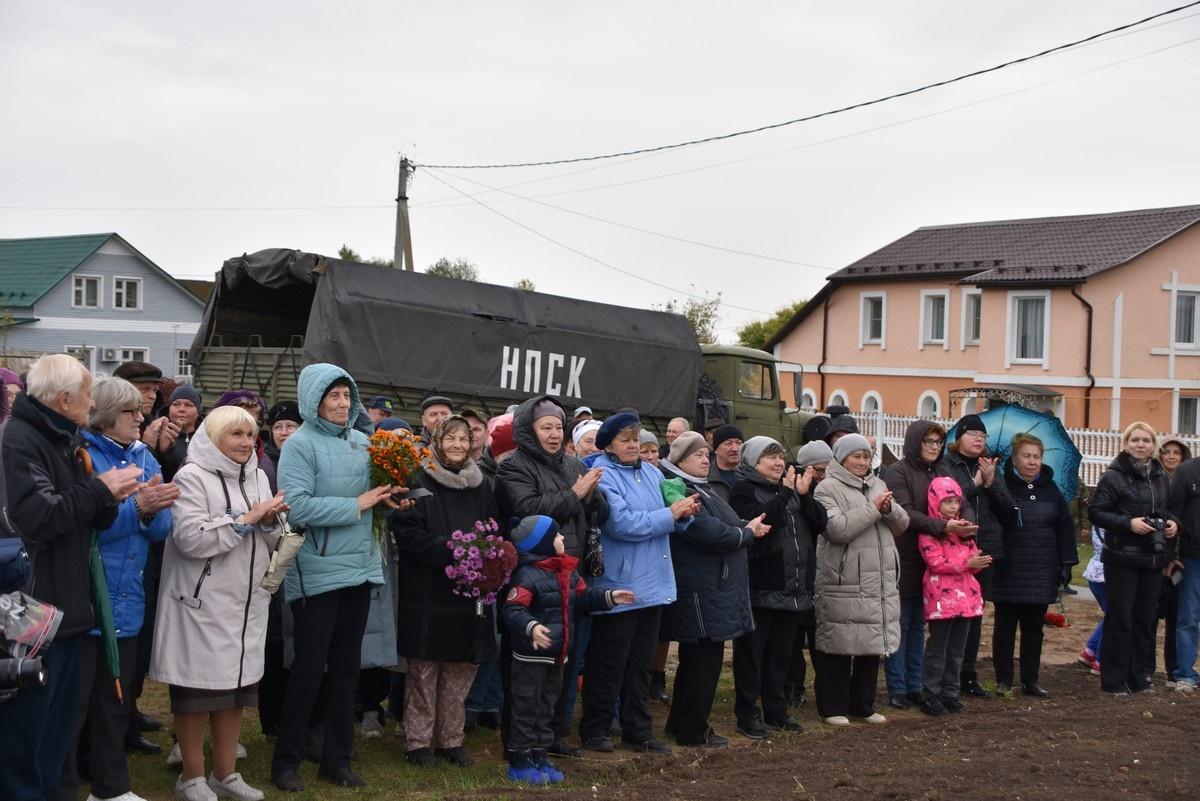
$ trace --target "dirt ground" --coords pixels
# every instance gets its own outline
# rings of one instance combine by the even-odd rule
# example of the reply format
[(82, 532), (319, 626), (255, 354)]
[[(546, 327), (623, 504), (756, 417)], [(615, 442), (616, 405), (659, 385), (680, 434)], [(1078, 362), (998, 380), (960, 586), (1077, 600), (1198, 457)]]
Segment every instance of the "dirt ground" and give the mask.
[[(564, 763), (576, 786), (568, 790), (552, 789), (530, 791), (547, 798), (635, 801), (665, 801), (669, 799), (803, 799), (821, 801), (876, 799), (883, 801), (968, 801), (988, 799), (1067, 801), (1074, 799), (1195, 799), (1200, 796), (1200, 765), (1195, 756), (1200, 737), (1200, 697), (1185, 697), (1166, 687), (1163, 675), (1155, 676), (1155, 692), (1121, 699), (1101, 694), (1097, 679), (1073, 661), (1099, 615), (1090, 598), (1066, 602), (1071, 628), (1047, 630), (1041, 683), (1053, 694), (1047, 699), (991, 699), (974, 701), (964, 714), (933, 720), (916, 711), (901, 712), (880, 706), (890, 720), (883, 726), (856, 725), (836, 730), (819, 723), (811, 703), (797, 711), (805, 732), (755, 744), (735, 734), (724, 684), (713, 722), (718, 731), (730, 736), (732, 746), (726, 750), (678, 749), (667, 757), (635, 756), (623, 751)], [(494, 786), (462, 794), (459, 798), (515, 797), (511, 787)], [(991, 679), (990, 659), (981, 664), (981, 679)], [(986, 633), (981, 653), (990, 653), (990, 638)]]

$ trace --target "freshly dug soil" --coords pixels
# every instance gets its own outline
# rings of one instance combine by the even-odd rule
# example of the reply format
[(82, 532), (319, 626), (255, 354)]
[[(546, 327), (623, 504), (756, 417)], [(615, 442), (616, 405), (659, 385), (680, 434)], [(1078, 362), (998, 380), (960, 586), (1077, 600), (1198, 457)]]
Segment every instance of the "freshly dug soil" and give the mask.
[[(768, 800), (790, 798), (812, 801), (995, 801), (1053, 801), (1123, 799), (1163, 800), (1200, 798), (1200, 760), (1195, 759), (1200, 737), (1200, 694), (1186, 696), (1165, 687), (1165, 676), (1155, 676), (1155, 692), (1116, 699), (1100, 692), (1098, 679), (1073, 660), (1099, 616), (1092, 600), (1070, 599), (1067, 605), (1071, 628), (1047, 630), (1041, 682), (1052, 697), (972, 700), (966, 713), (933, 720), (916, 711), (895, 711), (880, 703), (890, 722), (879, 727), (858, 723), (842, 730), (820, 724), (810, 703), (795, 715), (805, 724), (805, 732), (755, 744), (735, 734), (728, 708), (728, 690), (723, 686), (712, 721), (717, 731), (730, 737), (732, 747), (722, 750), (676, 748), (670, 756), (635, 755), (618, 747), (616, 754), (560, 761), (573, 787), (521, 792), (503, 784), (463, 794), (462, 798), (537, 796), (585, 801), (665, 801), (669, 799)], [(992, 678), (989, 658), (981, 661), (981, 679)], [(661, 727), (662, 706), (655, 703), (656, 730)], [(986, 631), (981, 654), (990, 653), (990, 637)]]

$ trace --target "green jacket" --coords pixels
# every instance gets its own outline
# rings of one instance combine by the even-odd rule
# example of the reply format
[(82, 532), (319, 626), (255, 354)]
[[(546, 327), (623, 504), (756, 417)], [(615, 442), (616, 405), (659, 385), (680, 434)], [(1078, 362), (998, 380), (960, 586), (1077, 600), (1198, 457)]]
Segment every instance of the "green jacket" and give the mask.
[[(359, 513), (357, 497), (370, 488), (368, 437), (351, 426), (361, 407), (357, 386), (346, 371), (332, 364), (319, 363), (303, 368), (298, 383), (298, 397), (303, 424), (284, 444), (278, 466), (278, 485), (291, 509), (288, 522), (306, 530), (306, 540), (285, 583), (286, 602), (368, 582), (384, 584), (382, 551), (373, 544), (371, 511)], [(348, 424), (339, 427), (318, 416), (319, 404), (330, 384), (341, 377), (350, 381), (352, 405)]]

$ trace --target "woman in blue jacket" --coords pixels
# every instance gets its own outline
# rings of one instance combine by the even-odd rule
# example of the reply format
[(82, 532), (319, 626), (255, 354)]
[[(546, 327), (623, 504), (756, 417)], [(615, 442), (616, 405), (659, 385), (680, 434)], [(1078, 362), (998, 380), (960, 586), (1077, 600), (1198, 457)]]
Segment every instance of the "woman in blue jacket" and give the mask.
[[(142, 468), (144, 488), (119, 504), (117, 518), (109, 528), (96, 532), (119, 646), (121, 697), (117, 693), (105, 656), (105, 645), (98, 629), (93, 629), (85, 644), (83, 678), (75, 733), (76, 743), (82, 735), (91, 779), (91, 797), (114, 798), (132, 791), (123, 744), (129, 725), (139, 637), (143, 624), (146, 605), (142, 576), (152, 543), (164, 541), (171, 531), (171, 506), (179, 493), (173, 484), (163, 484), (160, 466), (147, 446), (140, 441), (141, 397), (139, 390), (122, 378), (100, 378), (94, 384), (90, 427), (82, 432), (94, 473), (136, 465)], [(57, 795), (58, 799), (76, 799), (80, 782), (76, 761), (77, 747), (70, 748)], [(89, 728), (82, 732), (86, 720)]]
[(609, 417), (597, 432), (596, 443), (604, 451), (591, 466), (604, 468), (598, 484), (609, 506), (609, 516), (603, 524), (601, 540), (605, 556), (605, 573), (592, 585), (601, 589), (630, 589), (637, 595), (633, 604), (594, 614), (592, 637), (588, 651), (580, 733), (584, 748), (597, 751), (613, 751), (613, 744), (607, 733), (615, 704), (619, 694), (622, 742), (638, 751), (668, 753), (670, 748), (652, 737), (648, 701), (653, 659), (663, 607), (675, 601), (676, 590), (669, 543), (670, 532), (684, 529), (701, 506), (694, 495), (666, 506), (661, 492), (662, 472), (639, 458), (640, 421), (636, 413), (622, 412)]
[(393, 486), (371, 487), (367, 436), (352, 426), (362, 409), (357, 386), (345, 369), (319, 362), (303, 369), (297, 386), (303, 425), (285, 441), (278, 467), (278, 485), (290, 507), (290, 523), (306, 529), (306, 540), (284, 585), (285, 599), (293, 613), (295, 650), (272, 767), (273, 782), (284, 791), (296, 792), (305, 789), (297, 773), (313, 706), (324, 677), (325, 684), (324, 735), (319, 774), (332, 783), (350, 788), (366, 785), (349, 767), (354, 727), (354, 697), (360, 665), (360, 654), (373, 588), (384, 584), (383, 551), (374, 541), (372, 529), (373, 508), (382, 503), (396, 508)]

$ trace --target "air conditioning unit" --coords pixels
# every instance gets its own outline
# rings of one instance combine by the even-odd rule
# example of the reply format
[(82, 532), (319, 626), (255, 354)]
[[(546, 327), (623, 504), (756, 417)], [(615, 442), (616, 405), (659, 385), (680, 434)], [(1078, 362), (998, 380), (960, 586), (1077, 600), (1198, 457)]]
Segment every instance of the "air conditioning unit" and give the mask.
[(104, 348), (101, 353), (101, 362), (110, 363), (119, 361), (119, 356), (118, 349), (114, 348)]

